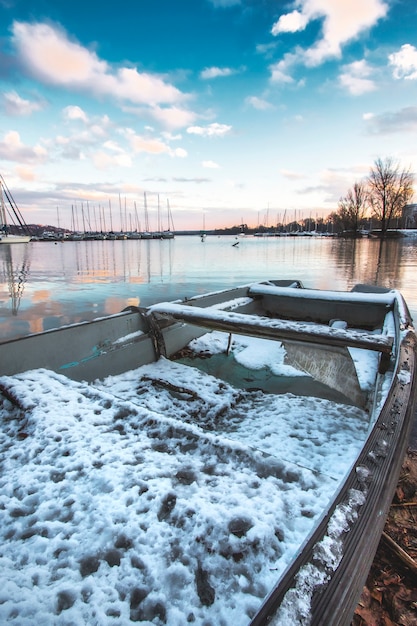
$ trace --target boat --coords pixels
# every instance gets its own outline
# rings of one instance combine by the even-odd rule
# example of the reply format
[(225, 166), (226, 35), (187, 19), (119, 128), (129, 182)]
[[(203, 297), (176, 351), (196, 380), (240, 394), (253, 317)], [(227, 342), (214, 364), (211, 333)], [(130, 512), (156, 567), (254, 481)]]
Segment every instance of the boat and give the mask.
[(23, 235), (16, 235), (8, 233), (3, 231), (1, 235), (0, 236), (0, 244), (18, 244), (27, 243), (31, 241), (31, 236)]
[(2, 342), (0, 367), (3, 467), (0, 494), (0, 527), (7, 593), (0, 607), (0, 621), (30, 611), (31, 619), (45, 624), (51, 611), (69, 622), (107, 621), (182, 624), (224, 623), (250, 626), (303, 624), (337, 626), (350, 624), (378, 544), (398, 478), (416, 407), (416, 336), (408, 308), (399, 291), (360, 284), (345, 292), (307, 288), (298, 280), (262, 281), (147, 307), (130, 307), (116, 315)]
[(162, 239), (173, 239), (175, 236), (175, 229), (171, 210), (168, 198), (167, 201), (167, 227), (166, 229), (162, 231), (161, 236), (162, 234)]
[[(27, 243), (31, 240), (31, 236), (20, 212), (12, 196), (10, 191), (7, 187), (3, 177), (0, 174), (0, 244)], [(24, 234), (15, 234), (10, 232), (10, 227), (8, 223), (6, 206), (4, 197), (6, 196), (9, 204), (11, 213), (15, 218)]]

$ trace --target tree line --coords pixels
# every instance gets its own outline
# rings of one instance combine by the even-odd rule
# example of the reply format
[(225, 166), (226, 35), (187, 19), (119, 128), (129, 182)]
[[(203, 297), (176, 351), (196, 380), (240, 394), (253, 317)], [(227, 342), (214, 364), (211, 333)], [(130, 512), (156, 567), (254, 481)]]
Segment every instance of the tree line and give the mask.
[(293, 221), (285, 224), (278, 222), (274, 225), (269, 226), (259, 225), (250, 228), (247, 224), (239, 224), (228, 228), (216, 229), (212, 233), (237, 235), (241, 233), (254, 234), (308, 233), (313, 231), (320, 233), (347, 234), (351, 236), (357, 236), (361, 230), (379, 231), (380, 236), (385, 238), (390, 227), (398, 227), (402, 217), (404, 207), (409, 204), (413, 197), (414, 174), (408, 169), (401, 168), (400, 163), (391, 157), (384, 158), (377, 158), (371, 168), (368, 176), (362, 180), (356, 181), (346, 194), (339, 199), (337, 210), (329, 214), (327, 218), (311, 217)]
[(378, 223), (381, 237), (385, 239), (389, 226), (401, 218), (404, 207), (409, 203), (413, 196), (414, 175), (410, 169), (401, 168), (400, 163), (391, 157), (384, 158), (377, 158), (371, 168), (369, 175), (363, 180), (355, 182), (345, 195), (340, 198), (337, 211), (331, 214), (329, 218), (339, 230), (351, 232), (354, 236), (361, 229), (369, 218)]

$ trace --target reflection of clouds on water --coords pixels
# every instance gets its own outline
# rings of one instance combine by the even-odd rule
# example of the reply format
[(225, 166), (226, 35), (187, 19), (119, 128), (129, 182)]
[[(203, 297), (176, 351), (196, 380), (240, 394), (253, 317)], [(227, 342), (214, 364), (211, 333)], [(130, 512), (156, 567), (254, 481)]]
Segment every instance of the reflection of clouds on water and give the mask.
[(133, 284), (143, 284), (144, 282), (144, 277), (140, 276), (133, 276), (129, 277), (129, 282)]
[(128, 298), (126, 302), (127, 306), (134, 306), (138, 307), (140, 303), (140, 298), (138, 297), (130, 297), (132, 298)]
[(120, 312), (124, 308), (127, 306), (126, 300), (116, 297), (109, 297), (103, 302), (104, 308), (104, 312), (109, 315)]
[(33, 291), (32, 298), (32, 302), (47, 302), (50, 300), (51, 296), (51, 292), (52, 291), (43, 289), (41, 290), (37, 290)]

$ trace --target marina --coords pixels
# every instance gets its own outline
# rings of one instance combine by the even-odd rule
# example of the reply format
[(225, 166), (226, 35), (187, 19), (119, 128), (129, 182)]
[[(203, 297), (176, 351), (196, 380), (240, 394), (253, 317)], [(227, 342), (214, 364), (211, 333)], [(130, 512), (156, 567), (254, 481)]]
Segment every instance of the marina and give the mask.
[(271, 238), (207, 236), (203, 244), (198, 235), (177, 237), (171, 240), (123, 241), (35, 242), (23, 245), (0, 246), (0, 341), (69, 324), (119, 312), (129, 305), (147, 306), (159, 301), (167, 301), (257, 280), (261, 278), (298, 278), (311, 288), (345, 290), (358, 283), (374, 284), (398, 289), (404, 295), (413, 318), (417, 319), (417, 245), (413, 237), (382, 242), (368, 239), (348, 240), (309, 237)]

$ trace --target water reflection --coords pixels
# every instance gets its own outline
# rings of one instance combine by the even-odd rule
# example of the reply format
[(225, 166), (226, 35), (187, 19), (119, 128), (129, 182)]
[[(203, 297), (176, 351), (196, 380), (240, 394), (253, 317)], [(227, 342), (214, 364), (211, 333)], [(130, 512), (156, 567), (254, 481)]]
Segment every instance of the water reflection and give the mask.
[(402, 276), (404, 267), (401, 263), (402, 246), (399, 245), (398, 241), (389, 242), (385, 241), (380, 241), (379, 244), (378, 257), (375, 275), (375, 285), (383, 284), (383, 285), (394, 289), (398, 283), (402, 282)]
[(153, 277), (157, 277), (162, 280), (172, 278), (173, 252), (172, 241), (146, 240), (116, 241), (88, 241), (76, 243), (74, 252), (69, 244), (62, 245), (61, 264), (68, 270), (75, 270), (72, 280), (79, 283), (102, 282), (119, 282), (150, 283)]
[[(26, 281), (30, 270), (30, 249), (28, 246), (21, 244), (17, 252), (14, 245), (0, 245), (0, 253), (2, 260), (2, 282), (7, 283), (11, 305), (11, 311), (13, 316), (17, 316), (24, 290)], [(18, 252), (23, 252), (23, 254), (18, 254)], [(13, 260), (15, 257), (15, 263)]]
[(416, 246), (410, 242), (404, 242), (399, 240), (385, 241), (377, 240), (349, 240), (342, 242), (335, 240), (332, 251), (338, 271), (342, 271), (346, 278), (346, 287), (351, 288), (359, 282), (391, 288), (402, 289), (406, 281), (404, 274), (406, 267), (404, 260), (404, 253), (409, 245)]
[(240, 238), (238, 247), (234, 237), (207, 237), (203, 245), (198, 235), (167, 240), (95, 241), (55, 243), (34, 242), (29, 245), (0, 246), (2, 269), (0, 288), (0, 340), (39, 331), (118, 312), (133, 302), (146, 306), (160, 300), (172, 300), (262, 279), (281, 278), (299, 279), (308, 287), (330, 289), (350, 289), (357, 283), (369, 283), (402, 290), (413, 315), (417, 319), (417, 240), (342, 240), (309, 237), (277, 238)]

